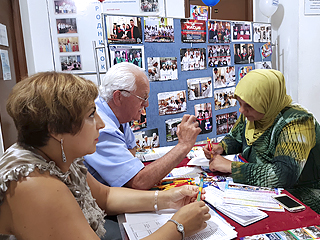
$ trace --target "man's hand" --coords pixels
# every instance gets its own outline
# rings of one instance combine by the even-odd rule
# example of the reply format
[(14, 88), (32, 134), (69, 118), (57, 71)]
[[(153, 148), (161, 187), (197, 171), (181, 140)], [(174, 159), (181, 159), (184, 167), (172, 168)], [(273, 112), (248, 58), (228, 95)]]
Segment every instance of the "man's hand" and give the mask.
[(196, 117), (193, 115), (185, 114), (182, 119), (181, 123), (178, 125), (177, 130), (177, 135), (179, 140), (179, 144), (186, 146), (191, 149), (194, 145), (196, 141), (196, 139), (201, 130), (197, 121), (196, 122)]

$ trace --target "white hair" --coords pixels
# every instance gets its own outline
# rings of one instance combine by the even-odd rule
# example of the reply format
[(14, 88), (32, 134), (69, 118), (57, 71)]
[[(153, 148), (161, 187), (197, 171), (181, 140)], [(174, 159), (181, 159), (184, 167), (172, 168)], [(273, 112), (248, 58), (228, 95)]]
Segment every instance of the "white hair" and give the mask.
[[(101, 84), (99, 87), (100, 92), (100, 96), (107, 102), (111, 100), (113, 97), (113, 92), (117, 90), (125, 90), (130, 92), (136, 90), (136, 82), (137, 72), (141, 71), (141, 72), (145, 73), (143, 69), (131, 63), (126, 62), (122, 62), (115, 65), (110, 68), (103, 79)], [(125, 96), (129, 96), (128, 92), (122, 91), (124, 92), (120, 92)]]

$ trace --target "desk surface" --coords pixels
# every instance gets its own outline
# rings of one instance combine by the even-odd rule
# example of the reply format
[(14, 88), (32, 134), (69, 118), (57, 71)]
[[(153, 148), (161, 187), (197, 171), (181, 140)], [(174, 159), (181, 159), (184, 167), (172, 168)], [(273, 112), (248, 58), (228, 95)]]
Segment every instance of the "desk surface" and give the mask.
[[(306, 210), (300, 212), (292, 213), (287, 211), (283, 212), (270, 212), (266, 211), (269, 217), (248, 226), (244, 227), (239, 224), (221, 213), (221, 214), (231, 225), (235, 227), (235, 229), (238, 233), (238, 239), (241, 237), (273, 232), (282, 231), (303, 227), (316, 225), (320, 225), (320, 215), (313, 211), (310, 207), (306, 206)], [(185, 158), (177, 167), (187, 166), (189, 159)], [(301, 202), (289, 193), (286, 191), (282, 191), (292, 197), (298, 201)], [(146, 161), (145, 165), (149, 164)]]

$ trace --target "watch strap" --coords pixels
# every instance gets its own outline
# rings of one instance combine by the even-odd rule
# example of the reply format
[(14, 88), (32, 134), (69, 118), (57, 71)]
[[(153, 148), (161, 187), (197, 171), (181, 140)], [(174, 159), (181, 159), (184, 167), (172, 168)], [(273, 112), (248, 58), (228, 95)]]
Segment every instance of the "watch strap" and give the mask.
[(176, 221), (177, 220), (171, 219), (169, 219), (168, 222), (170, 221), (176, 224), (177, 228), (177, 231), (181, 233), (182, 235), (182, 240), (184, 240), (185, 237), (184, 226)]

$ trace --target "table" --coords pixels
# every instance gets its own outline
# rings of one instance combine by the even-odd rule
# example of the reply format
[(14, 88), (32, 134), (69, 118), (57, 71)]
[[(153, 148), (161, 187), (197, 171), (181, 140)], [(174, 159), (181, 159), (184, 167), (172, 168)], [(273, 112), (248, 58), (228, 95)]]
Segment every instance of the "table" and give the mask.
[[(292, 213), (287, 211), (283, 212), (270, 212), (266, 211), (269, 217), (252, 224), (248, 226), (244, 227), (239, 224), (218, 211), (226, 220), (228, 222), (233, 226), (238, 233), (238, 237), (237, 238), (259, 234), (274, 232), (289, 230), (291, 229), (316, 225), (320, 225), (320, 215), (318, 214), (309, 207), (305, 205), (307, 209), (301, 212)], [(176, 167), (182, 167), (186, 166), (189, 161), (188, 157), (183, 159), (183, 161)], [(296, 200), (301, 203), (298, 199), (285, 190), (283, 192)], [(145, 165), (149, 164), (148, 162), (144, 162)]]

